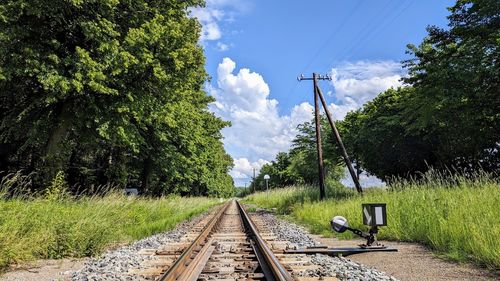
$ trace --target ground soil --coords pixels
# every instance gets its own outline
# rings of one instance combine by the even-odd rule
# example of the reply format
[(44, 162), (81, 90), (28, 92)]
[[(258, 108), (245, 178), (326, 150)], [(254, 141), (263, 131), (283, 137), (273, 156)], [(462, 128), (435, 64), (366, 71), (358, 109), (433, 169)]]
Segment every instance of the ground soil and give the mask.
[(71, 280), (72, 272), (81, 268), (88, 259), (73, 259), (51, 260), (42, 260), (11, 267), (10, 271), (0, 276), (0, 281), (24, 281), (35, 280), (40, 281), (67, 280)]
[[(437, 257), (429, 250), (423, 246), (413, 243), (393, 242), (381, 241), (382, 244), (398, 249), (398, 252), (387, 252), (367, 253), (351, 255), (346, 258), (377, 269), (395, 277), (400, 280), (405, 281), (418, 281), (425, 280), (448, 281), (459, 281), (472, 280), (476, 281), (489, 280), (500, 280), (500, 273), (490, 271), (468, 264), (462, 264), (446, 261)], [(340, 240), (333, 238), (326, 238), (312, 234), (313, 238), (325, 245), (333, 247), (355, 247), (360, 244), (364, 244), (364, 240)]]

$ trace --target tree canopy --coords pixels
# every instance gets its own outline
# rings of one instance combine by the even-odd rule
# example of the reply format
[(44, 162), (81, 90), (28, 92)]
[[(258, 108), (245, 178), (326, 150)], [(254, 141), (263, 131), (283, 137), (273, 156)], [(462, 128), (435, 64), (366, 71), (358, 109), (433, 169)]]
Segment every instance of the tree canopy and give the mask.
[(500, 167), (500, 89), (499, 85), (500, 71), (499, 61), (500, 55), (500, 2), (493, 0), (460, 0), (450, 9), (449, 30), (432, 26), (428, 28), (428, 35), (419, 46), (408, 45), (408, 53), (413, 57), (402, 64), (408, 69), (408, 76), (403, 79), (407, 86), (397, 89), (391, 89), (381, 94), (358, 111), (349, 113), (342, 123), (347, 144), (356, 160), (369, 172), (382, 178), (418, 176), (430, 167), (468, 173), (475, 170), (498, 171)]
[(220, 130), (229, 124), (221, 120), (208, 111), (208, 104), (214, 100), (204, 92), (203, 85), (207, 79), (203, 49), (199, 44), (200, 24), (188, 15), (188, 7), (203, 5), (204, 1), (142, 0), (63, 0), (39, 1), (7, 0), (0, 3), (0, 143), (2, 147), (0, 170), (36, 172), (36, 187), (41, 188), (60, 171), (64, 171), (70, 184), (85, 187), (102, 184), (115, 184), (141, 187), (142, 192), (159, 195), (171, 192), (190, 194), (232, 195), (233, 183), (227, 172), (232, 167), (232, 160), (222, 147)]

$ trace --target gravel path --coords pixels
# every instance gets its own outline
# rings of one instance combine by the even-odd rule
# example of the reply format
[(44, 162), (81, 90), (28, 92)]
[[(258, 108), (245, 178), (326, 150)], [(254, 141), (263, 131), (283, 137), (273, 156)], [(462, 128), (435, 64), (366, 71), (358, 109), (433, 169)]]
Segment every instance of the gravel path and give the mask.
[[(360, 280), (364, 281), (373, 280), (397, 280), (397, 279), (373, 268), (369, 267), (363, 265), (342, 257), (332, 257), (327, 255), (317, 254), (312, 257), (311, 263), (320, 267), (315, 270), (307, 270), (300, 276), (307, 277), (335, 277), (341, 280)], [(255, 214), (259, 215), (265, 220), (267, 225), (271, 228), (278, 240), (287, 240), (296, 244), (300, 247), (316, 246), (320, 244), (311, 238), (303, 227), (297, 225), (277, 218), (272, 214), (266, 211), (258, 210)]]
[(145, 280), (139, 276), (127, 274), (131, 269), (139, 269), (144, 262), (152, 259), (151, 256), (138, 254), (141, 249), (156, 249), (163, 245), (170, 243), (177, 242), (194, 226), (206, 216), (206, 214), (195, 217), (188, 221), (179, 224), (174, 230), (167, 232), (151, 236), (115, 250), (109, 251), (105, 253), (98, 258), (93, 259), (86, 263), (83, 268), (73, 273), (72, 280), (77, 281), (124, 280)]

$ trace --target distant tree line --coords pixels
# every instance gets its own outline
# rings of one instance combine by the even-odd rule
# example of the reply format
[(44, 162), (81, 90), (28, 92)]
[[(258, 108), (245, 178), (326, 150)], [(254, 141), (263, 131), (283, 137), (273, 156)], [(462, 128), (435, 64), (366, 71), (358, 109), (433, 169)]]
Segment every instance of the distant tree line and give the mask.
[(2, 177), (9, 173), (21, 171), (26, 174), (33, 174), (33, 189), (44, 189), (57, 173), (63, 172), (68, 183), (75, 189), (85, 189), (99, 185), (138, 187), (143, 194), (159, 195), (169, 194), (228, 196), (233, 194), (233, 182), (228, 173), (232, 166), (232, 159), (223, 149), (220, 130), (229, 125), (208, 111), (208, 104), (214, 100), (204, 92), (203, 86), (208, 77), (204, 67), (205, 60), (202, 47), (198, 44), (201, 28), (197, 20), (188, 16), (188, 7), (204, 5), (202, 0), (179, 1), (165, 0), (150, 1), (142, 0), (119, 1), (113, 0), (88, 1), (74, 0), (5, 0), (0, 3), (0, 169)]
[[(428, 27), (428, 35), (419, 46), (408, 45), (408, 53), (413, 57), (402, 64), (408, 69), (408, 76), (403, 79), (405, 86), (385, 91), (358, 110), (348, 113), (345, 119), (336, 123), (350, 155), (356, 165), (369, 173), (387, 181), (397, 177), (403, 178), (416, 177), (427, 171), (430, 167), (468, 174), (478, 170), (496, 173), (500, 171), (500, 3), (496, 0), (459, 0), (450, 10), (449, 29), (443, 29), (433, 26)], [(314, 132), (310, 122), (299, 126), (300, 134), (296, 137), (290, 153), (280, 153), (274, 162), (263, 167), (261, 174), (269, 173), (275, 186), (314, 181), (317, 174)], [(333, 166), (344, 164), (339, 158), (340, 154), (332, 139), (323, 143), (328, 171), (334, 171)], [(323, 136), (330, 136), (329, 128), (323, 124)], [(256, 182), (263, 181), (259, 175)], [(300, 162), (309, 164), (300, 167)]]

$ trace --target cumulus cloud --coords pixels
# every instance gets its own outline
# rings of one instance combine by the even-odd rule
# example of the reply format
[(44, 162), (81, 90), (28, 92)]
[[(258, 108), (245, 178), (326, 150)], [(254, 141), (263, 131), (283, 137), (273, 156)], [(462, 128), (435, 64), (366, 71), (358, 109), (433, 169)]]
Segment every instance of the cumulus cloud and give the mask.
[(202, 24), (201, 41), (208, 41), (217, 40), (222, 37), (222, 32), (218, 22), (224, 18), (224, 12), (216, 8), (200, 8), (199, 7), (190, 9), (191, 13), (191, 16), (197, 18), (200, 23)]
[(230, 173), (230, 174), (234, 179), (239, 181), (248, 182), (251, 178), (255, 169), (256, 174), (258, 174), (263, 165), (270, 163), (269, 161), (263, 159), (259, 159), (255, 162), (251, 162), (246, 158), (236, 158), (232, 161), (234, 162), (234, 167)]
[(211, 41), (217, 42), (214, 48), (220, 51), (227, 51), (231, 45), (218, 42), (224, 35), (224, 24), (227, 23), (233, 22), (236, 15), (244, 13), (250, 10), (250, 4), (245, 0), (207, 0), (205, 7), (196, 7), (190, 8), (190, 13), (191, 17), (197, 18), (202, 25), (202, 29), (200, 41), (205, 44)]
[(236, 63), (229, 58), (224, 58), (217, 68), (217, 86), (208, 88), (211, 94), (218, 100), (211, 105), (211, 110), (224, 119), (233, 122), (231, 127), (223, 129), (224, 141), (226, 149), (235, 159), (235, 167), (231, 174), (235, 180), (251, 177), (253, 170), (250, 166), (259, 170), (262, 165), (273, 159), (278, 152), (288, 150), (294, 137), (297, 133), (297, 125), (310, 120), (313, 108), (310, 104), (304, 103), (294, 106), (289, 115), (278, 115), (278, 101), (269, 97), (270, 93), (269, 87), (261, 75), (246, 68), (236, 70)]
[[(242, 185), (251, 179), (254, 167), (258, 172), (263, 165), (272, 161), (278, 152), (288, 150), (294, 137), (298, 134), (297, 125), (313, 119), (313, 106), (307, 102), (299, 104), (290, 109), (289, 114), (280, 115), (278, 109), (279, 101), (270, 97), (270, 89), (263, 76), (246, 68), (237, 69), (235, 62), (229, 58), (224, 58), (217, 68), (217, 74), (216, 85), (207, 87), (209, 91), (217, 100), (209, 106), (213, 112), (224, 119), (231, 121), (232, 127), (223, 129), (224, 143), (227, 151), (234, 159), (234, 169), (230, 172), (237, 184)], [(389, 88), (401, 85), (399, 81), (402, 74), (399, 64), (390, 61), (372, 62), (363, 62), (348, 63), (332, 69), (333, 89), (330, 96), (334, 99), (336, 103), (330, 103), (329, 107), (336, 119), (343, 119), (347, 112), (358, 108), (375, 97), (379, 93)], [(376, 179), (363, 176), (363, 180), (367, 183), (377, 183)]]
[(392, 87), (397, 87), (403, 84), (399, 81), (404, 73), (399, 62), (391, 61), (360, 61), (352, 63), (345, 63), (331, 70), (332, 84), (334, 89), (332, 96), (337, 100), (337, 104), (331, 105), (336, 119), (343, 119), (348, 112), (358, 108), (375, 97), (380, 93)]

